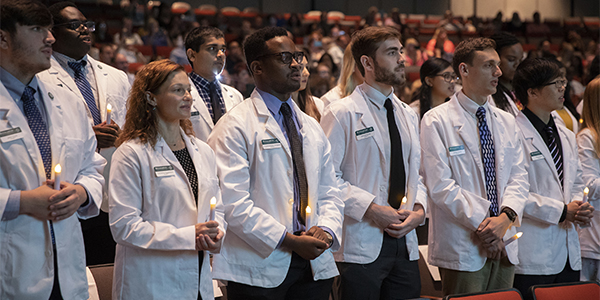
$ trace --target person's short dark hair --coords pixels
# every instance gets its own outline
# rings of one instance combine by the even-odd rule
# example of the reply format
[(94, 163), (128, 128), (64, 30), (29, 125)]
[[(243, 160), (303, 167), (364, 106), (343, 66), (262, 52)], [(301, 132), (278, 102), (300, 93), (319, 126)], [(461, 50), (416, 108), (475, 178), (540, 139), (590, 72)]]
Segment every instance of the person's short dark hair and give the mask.
[(16, 26), (17, 24), (25, 26), (37, 25), (42, 26), (48, 26), (52, 25), (52, 16), (46, 7), (40, 2), (33, 0), (3, 0), (0, 6), (0, 29), (5, 31), (12, 35), (16, 34)]
[(387, 40), (397, 38), (395, 39), (401, 40), (401, 34), (395, 28), (389, 27), (383, 27), (371, 26), (356, 32), (352, 36), (352, 45), (351, 49), (356, 65), (363, 76), (365, 76), (365, 71), (359, 59), (364, 55), (365, 55), (374, 59), (377, 50), (382, 43)]
[(500, 55), (500, 53), (505, 47), (509, 47), (520, 43), (520, 42), (516, 36), (510, 33), (502, 31), (503, 32), (497, 33), (495, 34), (490, 37), (496, 44), (495, 50), (497, 51), (498, 55)]
[[(224, 38), (223, 32), (219, 29), (214, 27), (208, 26), (203, 26), (192, 29), (186, 36), (185, 39), (185, 50), (190, 49), (196, 52), (200, 51), (200, 47), (211, 37), (217, 39)], [(188, 59), (188, 60), (193, 67), (193, 63)]]
[(554, 62), (547, 59), (539, 58), (535, 58), (533, 59), (525, 59), (517, 68), (512, 83), (516, 97), (525, 107), (528, 103), (528, 95), (527, 90), (532, 89), (541, 88), (555, 79), (561, 76), (560, 66)]
[(458, 68), (461, 63), (465, 63), (471, 65), (475, 56), (475, 51), (483, 51), (487, 49), (494, 49), (495, 51), (496, 45), (493, 39), (486, 38), (473, 38), (465, 40), (459, 43), (455, 49), (454, 55), (452, 63), (455, 73), (460, 76), (459, 68)]
[(48, 7), (48, 9), (52, 15), (55, 24), (60, 24), (65, 23), (69, 21), (62, 17), (61, 12), (64, 8), (71, 7), (78, 8), (75, 3), (68, 1), (61, 1), (63, 2), (58, 2), (53, 4)]
[(267, 27), (260, 29), (250, 35), (244, 40), (243, 45), (244, 54), (246, 59), (247, 64), (251, 73), (252, 73), (250, 66), (252, 62), (257, 60), (263, 55), (268, 53), (268, 48), (266, 42), (276, 37), (283, 36), (287, 37), (287, 30), (282, 27)]

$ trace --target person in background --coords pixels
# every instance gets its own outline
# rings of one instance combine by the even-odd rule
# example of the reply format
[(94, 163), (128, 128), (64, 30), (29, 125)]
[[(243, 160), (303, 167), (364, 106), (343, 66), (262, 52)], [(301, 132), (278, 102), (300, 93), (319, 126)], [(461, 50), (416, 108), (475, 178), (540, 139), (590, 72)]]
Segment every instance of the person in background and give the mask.
[[(54, 53), (51, 61), (52, 67), (40, 75), (47, 81), (51, 80), (63, 85), (71, 91), (73, 98), (88, 107), (86, 115), (94, 131), (98, 144), (98, 151), (108, 161), (104, 172), (105, 181), (108, 182), (112, 155), (115, 150), (115, 142), (125, 121), (126, 103), (130, 89), (130, 85), (126, 76), (123, 72), (101, 62), (96, 61), (87, 54), (91, 46), (90, 37), (95, 28), (95, 24), (87, 19), (72, 2), (59, 2), (48, 7), (55, 22), (53, 30), (56, 41), (53, 46)], [(110, 233), (108, 222), (108, 203), (107, 184), (103, 190), (103, 204), (98, 217), (88, 219), (81, 222), (85, 246), (87, 264), (92, 265), (110, 263), (114, 262), (114, 251), (116, 245)], [(109, 103), (111, 107), (111, 120), (107, 120)]]
[(129, 45), (143, 45), (143, 41), (137, 32), (133, 32), (133, 26), (132, 19), (128, 17), (122, 18), (122, 30), (114, 35), (113, 41), (120, 47), (123, 47)]
[(429, 57), (433, 57), (442, 58), (447, 60), (451, 60), (452, 56), (455, 51), (455, 47), (453, 42), (448, 39), (447, 35), (447, 31), (442, 27), (438, 27), (435, 31), (433, 36), (431, 40), (427, 44), (426, 49), (426, 53)]
[[(117, 244), (112, 299), (214, 299), (209, 252), (218, 254), (224, 234), (222, 205), (214, 153), (207, 144), (194, 137), (192, 125), (189, 119), (193, 100), (190, 94), (190, 84), (182, 66), (165, 59), (150, 63), (137, 74), (128, 102), (129, 106), (122, 134), (117, 142), (118, 148), (114, 155), (109, 184), (110, 226)], [(211, 198), (217, 201), (212, 209)]]
[(319, 121), (323, 112), (324, 106), (323, 102), (318, 98), (311, 95), (309, 84), (309, 79), (310, 73), (307, 67), (308, 62), (306, 58), (306, 52), (305, 56), (302, 62), (302, 67), (301, 81), (300, 88), (296, 91), (292, 93), (292, 98), (299, 107), (303, 112)]
[(357, 67), (351, 52), (351, 41), (346, 48), (343, 59), (342, 70), (339, 78), (338, 83), (335, 87), (331, 89), (319, 99), (323, 101), (325, 108), (332, 102), (340, 99), (345, 97), (349, 95), (354, 91), (355, 87), (362, 83), (364, 79)]
[(128, 81), (132, 86), (135, 76), (135, 74), (130, 73), (129, 68), (129, 63), (124, 55), (120, 53), (116, 53), (112, 63), (111, 65), (120, 70), (126, 73), (128, 80)]
[(228, 85), (219, 82), (218, 77), (222, 72), (225, 66), (226, 54), (225, 56), (226, 46), (223, 32), (216, 28), (206, 26), (196, 28), (190, 31), (186, 37), (185, 42), (186, 53), (192, 67), (193, 71), (189, 73), (189, 78), (192, 89), (191, 93), (194, 100), (191, 117), (191, 119), (196, 137), (205, 142), (214, 126), (220, 118), (236, 105), (243, 101), (243, 97), (239, 91)]
[(0, 260), (0, 299), (85, 300), (89, 297), (86, 276), (84, 244), (78, 217), (86, 219), (97, 216), (102, 199), (102, 187), (104, 183), (102, 171), (106, 162), (96, 151), (97, 142), (86, 115), (86, 109), (68, 88), (53, 81), (42, 80), (38, 73), (51, 67), (52, 45), (55, 41), (52, 33), (52, 15), (44, 5), (37, 1), (25, 0), (3, 0), (0, 9), (0, 109), (2, 113), (0, 124), (1, 139), (0, 158), (0, 242), (2, 249)]
[(512, 82), (516, 69), (523, 59), (523, 48), (516, 36), (507, 32), (500, 32), (490, 37), (496, 42), (496, 51), (500, 58), (500, 68), (502, 72), (502, 76), (500, 77), (496, 91), (492, 96), (493, 101), (492, 104), (501, 109), (510, 113), (516, 117), (518, 113), (523, 107), (519, 100), (515, 97)]
[(515, 92), (525, 107), (516, 117), (525, 154), (525, 167), (527, 171), (529, 183), (529, 196), (526, 202), (519, 231), (523, 233), (523, 238), (519, 240), (518, 258), (520, 263), (515, 266), (514, 286), (528, 300), (534, 299), (529, 287), (534, 285), (575, 282), (579, 281), (581, 266), (581, 255), (576, 225), (588, 226), (594, 209), (589, 203), (582, 203), (584, 186), (581, 166), (578, 158), (575, 134), (563, 126), (555, 124), (551, 112), (563, 106), (566, 82), (557, 64), (544, 59), (527, 59), (516, 70), (513, 81)]
[[(597, 78), (588, 83), (584, 96), (584, 108), (582, 116), (583, 120), (581, 131), (577, 134), (577, 141), (579, 157), (583, 172), (583, 182), (589, 189), (588, 200), (591, 205), (595, 207), (600, 207), (600, 78)], [(581, 251), (582, 263), (580, 277), (580, 281), (595, 281), (600, 282), (600, 214), (595, 212), (589, 227), (585, 228), (581, 227), (578, 230), (581, 247)]]
[(100, 46), (99, 53), (99, 60), (103, 63), (109, 65), (111, 65), (114, 59), (115, 55), (115, 45), (111, 44), (104, 44)]
[(420, 69), (420, 77), (422, 84), (413, 97), (409, 107), (414, 109), (420, 119), (432, 108), (437, 106), (447, 101), (455, 92), (454, 85), (458, 78), (453, 69), (450, 63), (445, 60), (438, 58), (432, 58), (424, 62)]
[(242, 63), (245, 64), (245, 59), (244, 59), (242, 50), (241, 46), (239, 42), (234, 40), (229, 43), (227, 47), (226, 68), (230, 74), (234, 74), (235, 72), (235, 67), (238, 63)]
[(240, 62), (234, 67), (234, 71), (233, 75), (234, 79), (234, 87), (242, 94), (244, 98), (249, 98), (255, 87), (253, 79), (250, 75), (247, 66), (245, 62)]
[(250, 98), (237, 105), (218, 122), (207, 141), (216, 153), (218, 170), (223, 195), (227, 237), (224, 241), (221, 255), (213, 256), (213, 275), (215, 279), (228, 280), (227, 297), (231, 300), (262, 299), (328, 299), (332, 286), (333, 278), (339, 274), (331, 252), (337, 250), (341, 244), (342, 222), (344, 205), (335, 178), (329, 143), (317, 121), (300, 110), (291, 98), (291, 93), (300, 89), (302, 53), (287, 36), (287, 31), (280, 27), (264, 27), (246, 38), (243, 46), (246, 59), (257, 86)]
[(424, 62), (428, 60), (428, 57), (426, 53), (420, 49), (420, 46), (416, 39), (412, 38), (408, 38), (405, 43), (406, 59), (406, 66), (422, 66)]
[(431, 264), (440, 267), (443, 295), (512, 288), (515, 266), (518, 262), (518, 240), (505, 247), (504, 240), (517, 233), (516, 227), (520, 225), (529, 187), (524, 162), (523, 146), (513, 116), (489, 104), (491, 95), (495, 93), (498, 80), (502, 73), (498, 66), (500, 62), (493, 40), (485, 38), (473, 38), (461, 42), (457, 47), (453, 60), (453, 69), (460, 76), (463, 86), (462, 90), (454, 94), (449, 101), (430, 110), (421, 120), (422, 173), (429, 193), (429, 243), (428, 258)]

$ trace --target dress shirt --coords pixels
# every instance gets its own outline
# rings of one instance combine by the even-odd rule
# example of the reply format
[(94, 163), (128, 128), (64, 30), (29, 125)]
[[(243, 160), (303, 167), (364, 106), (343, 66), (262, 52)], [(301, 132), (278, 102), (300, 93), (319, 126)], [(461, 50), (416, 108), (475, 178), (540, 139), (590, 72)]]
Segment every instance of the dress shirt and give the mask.
[(88, 56), (86, 55), (80, 60), (76, 60), (57, 52), (53, 52), (53, 56), (64, 70), (75, 80), (75, 71), (67, 64), (70, 62), (77, 62), (86, 61), (83, 71), (85, 77), (90, 84), (96, 105), (99, 109), (99, 94), (93, 68), (88, 59), (87, 60)]
[(547, 133), (545, 129), (548, 126), (552, 127), (553, 131), (554, 138), (557, 144), (557, 147), (561, 158), (564, 158), (561, 139), (559, 135), (558, 130), (554, 121), (551, 116), (547, 125), (536, 115), (532, 112), (526, 107), (522, 111), (523, 113), (529, 120), (541, 136), (548, 148), (550, 144), (550, 137)]
[(224, 101), (222, 92), (222, 88), (219, 81), (216, 79), (212, 82), (211, 82), (199, 75), (194, 72), (192, 72), (188, 75), (196, 87), (200, 96), (206, 105), (211, 116), (214, 120), (214, 109), (212, 106), (211, 96), (210, 85), (212, 83), (216, 84), (217, 88), (217, 93), (219, 97), (220, 108), (224, 115), (226, 113), (226, 109)]
[[(491, 120), (490, 114), (492, 113), (490, 107), (490, 102), (491, 96), (489, 96), (484, 104), (480, 105), (474, 101), (464, 94), (464, 92), (460, 92), (455, 95), (457, 95), (457, 99), (459, 103), (466, 113), (466, 116), (470, 116), (478, 129), (478, 119), (476, 115), (477, 109), (481, 106), (485, 108), (486, 114), (486, 120), (490, 133), (493, 137), (494, 130), (493, 129), (493, 123)], [(481, 151), (481, 143), (478, 135), (477, 139), (480, 151)], [(482, 155), (483, 158), (483, 152)]]

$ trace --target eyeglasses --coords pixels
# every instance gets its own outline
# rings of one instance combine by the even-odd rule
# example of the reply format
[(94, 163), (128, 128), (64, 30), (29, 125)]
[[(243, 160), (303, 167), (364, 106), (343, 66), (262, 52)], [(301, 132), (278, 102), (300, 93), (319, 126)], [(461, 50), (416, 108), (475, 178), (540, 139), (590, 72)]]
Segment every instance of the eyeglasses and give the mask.
[(292, 53), (291, 52), (283, 51), (285, 52), (275, 53), (271, 53), (262, 55), (257, 58), (257, 59), (268, 56), (280, 56), (281, 60), (284, 64), (290, 65), (292, 63), (292, 59), (294, 59), (297, 63), (301, 64), (305, 56), (304, 54), (305, 53), (300, 51)]
[(543, 85), (544, 86), (546, 86), (554, 84), (558, 90), (559, 89), (567, 86), (568, 81), (565, 79), (560, 79)]
[(455, 73), (443, 73), (441, 74), (437, 74), (434, 76), (438, 76), (443, 77), (443, 80), (448, 83), (452, 83), (453, 81), (455, 82), (459, 80), (459, 79)]
[(86, 27), (90, 33), (95, 31), (95, 22), (91, 21), (72, 21), (70, 22), (58, 24), (55, 24), (54, 27), (63, 26), (64, 26), (74, 31), (79, 31), (82, 25)]

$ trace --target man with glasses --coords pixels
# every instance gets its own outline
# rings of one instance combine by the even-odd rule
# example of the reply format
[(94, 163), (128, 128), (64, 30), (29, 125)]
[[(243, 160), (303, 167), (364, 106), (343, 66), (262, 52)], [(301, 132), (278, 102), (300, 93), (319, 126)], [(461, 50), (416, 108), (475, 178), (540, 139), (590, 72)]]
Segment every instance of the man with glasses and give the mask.
[[(95, 60), (87, 54), (91, 46), (91, 34), (95, 29), (95, 23), (86, 19), (72, 2), (59, 2), (48, 7), (54, 19), (53, 33), (56, 41), (53, 45), (52, 67), (41, 74), (42, 80), (66, 87), (72, 92), (72, 100), (82, 102), (87, 108), (87, 116), (96, 136), (99, 152), (109, 162), (104, 171), (106, 182), (108, 182), (111, 156), (115, 149), (114, 144), (119, 134), (120, 126), (124, 125), (126, 110), (126, 103), (130, 87), (129, 82), (125, 73), (106, 64)], [(116, 244), (112, 238), (108, 222), (108, 211), (107, 186), (105, 186), (102, 209), (98, 217), (82, 221), (87, 264), (90, 265), (114, 262)], [(111, 107), (111, 120), (107, 120), (109, 103)]]
[(402, 299), (419, 298), (421, 289), (418, 261), (419, 255), (417, 236), (414, 229), (425, 221), (426, 190), (419, 172), (421, 156), (418, 128), (419, 118), (413, 110), (395, 96), (393, 86), (403, 85), (405, 81), (403, 48), (398, 30), (386, 27), (369, 27), (353, 34), (351, 50), (358, 69), (365, 80), (351, 95), (328, 106), (321, 120), (321, 124), (332, 146), (332, 156), (339, 186), (345, 201), (343, 242), (335, 257), (340, 272), (339, 299)]
[(222, 116), (236, 105), (243, 101), (243, 97), (241, 93), (233, 87), (220, 83), (218, 79), (224, 68), (226, 59), (226, 46), (223, 32), (216, 28), (206, 26), (192, 29), (185, 38), (185, 42), (186, 54), (193, 70), (189, 75), (189, 80), (192, 87), (191, 93), (193, 100), (191, 119), (196, 137), (204, 141), (206, 141), (214, 126)]
[[(0, 132), (0, 299), (74, 299), (79, 300), (88, 299), (88, 286), (86, 278), (84, 249), (78, 217), (87, 218), (97, 215), (101, 201), (103, 180), (101, 172), (106, 162), (96, 151), (96, 140), (85, 113), (85, 105), (72, 99), (72, 93), (65, 87), (41, 80), (39, 73), (49, 68), (54, 38), (51, 33), (52, 17), (47, 8), (37, 1), (25, 0), (3, 0), (0, 11)], [(60, 179), (56, 167), (61, 164)], [(54, 184), (57, 177), (61, 183)]]
[(575, 134), (563, 125), (555, 124), (551, 111), (563, 108), (565, 88), (568, 82), (562, 76), (559, 66), (553, 62), (542, 59), (527, 59), (516, 70), (513, 81), (517, 97), (525, 107), (516, 117), (517, 124), (521, 130), (520, 136), (525, 150), (525, 166), (528, 172), (530, 185), (528, 198), (523, 213), (523, 219), (519, 231), (523, 231), (523, 238), (519, 240), (518, 258), (519, 262), (515, 270), (514, 287), (519, 290), (525, 299), (532, 299), (533, 295), (528, 291), (532, 285), (573, 282), (580, 281), (581, 255), (578, 233), (575, 225), (589, 225), (594, 209), (589, 202), (582, 203), (584, 186), (582, 176), (583, 172), (579, 161)]
[(249, 68), (257, 85), (250, 98), (239, 104), (224, 116), (208, 138), (208, 144), (215, 150), (228, 232), (219, 255), (214, 256), (213, 278), (229, 281), (227, 289), (228, 299), (328, 299), (334, 277), (338, 272), (331, 251), (340, 247), (344, 203), (341, 199), (334, 172), (329, 142), (316, 120), (302, 112), (291, 98), (291, 93), (299, 89), (302, 69), (300, 64), (304, 57), (302, 52), (297, 52), (294, 43), (287, 36), (287, 31), (279, 27), (267, 27), (253, 33), (244, 41), (244, 50)]
[(484, 38), (463, 40), (456, 48), (453, 59), (453, 70), (462, 78), (463, 89), (452, 96), (449, 101), (430, 110), (421, 121), (422, 172), (429, 194), (429, 207), (430, 217), (428, 258), (430, 263), (440, 267), (443, 294), (469, 293), (513, 287), (514, 265), (518, 264), (517, 253), (519, 240), (505, 246), (504, 241), (517, 233), (516, 227), (520, 225), (529, 187), (524, 161), (523, 148), (514, 117), (508, 113), (490, 105), (491, 96), (496, 90), (501, 72), (499, 67), (500, 59), (494, 48), (494, 40)]

